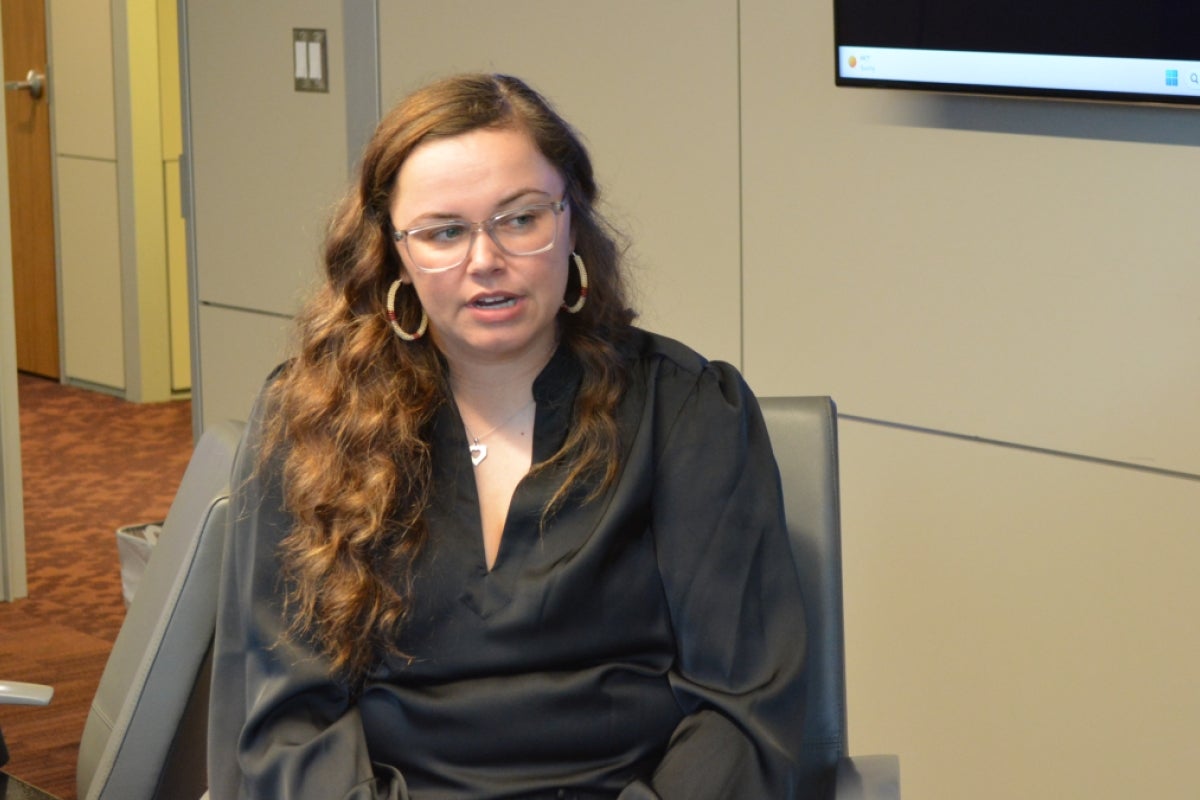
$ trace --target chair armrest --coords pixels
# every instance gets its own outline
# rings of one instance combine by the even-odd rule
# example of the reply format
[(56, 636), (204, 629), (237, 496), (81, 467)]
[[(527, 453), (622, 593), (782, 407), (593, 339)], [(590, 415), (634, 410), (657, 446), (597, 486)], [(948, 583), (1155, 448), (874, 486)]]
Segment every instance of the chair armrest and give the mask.
[(53, 687), (37, 684), (6, 681), (0, 680), (0, 704), (37, 705), (48, 705), (53, 695)]
[(900, 775), (899, 758), (895, 755), (873, 755), (843, 758), (838, 765), (836, 779), (835, 800), (900, 800)]
[[(43, 706), (49, 703), (53, 695), (53, 688), (45, 685), (0, 680), (0, 704), (33, 705)], [(14, 800), (35, 800), (42, 796), (34, 793), (26, 794), (21, 791), (22, 783), (9, 787), (7, 775), (0, 773), (0, 796), (4, 798), (14, 798)], [(9, 762), (9, 752), (1, 730), (0, 732), (0, 768)], [(52, 800), (48, 794), (43, 796)]]

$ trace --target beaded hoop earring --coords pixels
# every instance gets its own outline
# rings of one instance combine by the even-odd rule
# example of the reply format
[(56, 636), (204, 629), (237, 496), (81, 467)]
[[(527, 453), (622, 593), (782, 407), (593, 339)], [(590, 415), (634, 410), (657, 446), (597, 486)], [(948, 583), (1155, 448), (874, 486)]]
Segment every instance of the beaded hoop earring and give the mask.
[(388, 320), (395, 334), (404, 341), (411, 342), (421, 338), (426, 332), (428, 325), (428, 316), (422, 305), (421, 310), (421, 319), (418, 329), (413, 333), (409, 333), (400, 328), (395, 310), (395, 297), (399, 287), (405, 282), (398, 278), (391, 285), (388, 291), (386, 304)]
[(580, 286), (578, 298), (573, 305), (569, 305), (564, 301), (562, 308), (572, 314), (576, 314), (580, 312), (585, 304), (588, 292), (588, 278), (584, 263), (581, 257), (577, 252), (573, 252), (571, 256), (579, 272)]

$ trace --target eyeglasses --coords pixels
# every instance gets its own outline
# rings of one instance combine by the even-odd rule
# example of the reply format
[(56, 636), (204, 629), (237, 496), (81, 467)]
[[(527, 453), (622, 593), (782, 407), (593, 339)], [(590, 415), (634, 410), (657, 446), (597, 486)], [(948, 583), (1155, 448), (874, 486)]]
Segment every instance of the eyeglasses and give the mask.
[(566, 208), (567, 198), (555, 202), (534, 204), (496, 214), (476, 224), (465, 220), (452, 220), (393, 232), (394, 239), (403, 245), (410, 265), (426, 273), (436, 273), (448, 271), (462, 265), (467, 259), (477, 233), (485, 231), (502, 252), (512, 256), (527, 256), (546, 252), (555, 245), (559, 226), (558, 218)]

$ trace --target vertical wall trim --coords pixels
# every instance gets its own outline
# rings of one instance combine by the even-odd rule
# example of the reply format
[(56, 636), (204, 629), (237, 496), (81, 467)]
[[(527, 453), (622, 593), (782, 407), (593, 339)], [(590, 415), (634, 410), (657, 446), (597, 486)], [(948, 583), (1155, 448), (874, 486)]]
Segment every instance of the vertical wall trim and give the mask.
[(348, 173), (353, 174), (364, 146), (368, 142), (381, 115), (381, 101), (379, 47), (379, 20), (377, 0), (343, 0), (343, 22), (344, 30), (343, 45), (345, 76)]
[(140, 316), (138, 263), (133, 146), (129, 21), (126, 0), (113, 0), (111, 8), (114, 105), (120, 260), (124, 365), (124, 398), (139, 403), (143, 394), (140, 340), (141, 321)]
[[(60, 382), (66, 384), (68, 380), (66, 361), (66, 341), (64, 319), (64, 294), (62, 231), (60, 216), (58, 154), (56, 130), (57, 103), (49, 102), (49, 116), (50, 162), (52, 194), (52, 211), (55, 266), (56, 316), (58, 323), (58, 362)], [(54, 91), (56, 76), (54, 72), (54, 46), (52, 5), (51, 0), (45, 0), (44, 9), (46, 40), (46, 80), (50, 91)]]
[[(4, 309), (0, 316), (0, 600), (12, 600), (27, 595), (22, 473), (21, 469), (15, 322), (11, 311), (14, 301), (12, 281), (12, 258), (7, 157), (0, 161), (0, 309)], [(7, 153), (6, 128), (0, 124), (0, 152)], [(4, 109), (0, 105), (0, 123), (4, 122)], [(3, 49), (0, 43), (0, 63), (3, 59)]]
[(743, 164), (743, 124), (744, 120), (743, 105), (742, 44), (742, 0), (738, 0), (735, 11), (736, 59), (737, 146), (738, 194), (738, 299), (739, 368), (744, 372), (747, 366), (746, 357), (745, 250), (744, 208), (746, 188), (745, 183), (745, 170)]
[[(20, 437), (16, 359), (15, 330), (12, 313), (0, 314), (0, 397), (4, 398), (0, 406), (0, 600), (11, 600), (26, 596), (27, 588), (23, 499), (23, 479), (20, 455)], [(11, 277), (11, 257), (0, 255), (0, 305), (10, 309), (14, 300)], [(0, 202), (1, 226), (0, 245), (9, 253), (9, 223), (7, 169), (6, 164), (0, 174), (3, 184), (0, 190), (4, 201)], [(7, 145), (0, 130), (0, 146)], [(0, 121), (4, 113), (0, 109)]]
[(190, 56), (188, 30), (188, 0), (178, 0), (177, 6), (180, 94), (182, 138), (182, 152), (179, 160), (181, 208), (186, 230), (187, 278), (189, 297), (189, 320), (192, 424), (194, 438), (198, 440), (203, 430), (203, 399), (200, 350), (200, 298), (195, 210), (191, 103), (190, 96)]
[[(12, 314), (0, 314), (0, 397), (4, 398), (0, 406), (0, 600), (7, 601), (27, 596), (27, 585), (23, 498), (23, 479), (20, 455), (20, 437), (16, 359), (15, 332)], [(11, 258), (0, 256), (0, 306), (12, 308)], [(0, 240), (8, 253), (9, 229), (7, 175), (5, 166), (1, 191), (5, 202), (0, 202), (1, 225), (4, 233)], [(1, 134), (0, 145), (6, 144)], [(0, 109), (0, 121), (4, 113)]]

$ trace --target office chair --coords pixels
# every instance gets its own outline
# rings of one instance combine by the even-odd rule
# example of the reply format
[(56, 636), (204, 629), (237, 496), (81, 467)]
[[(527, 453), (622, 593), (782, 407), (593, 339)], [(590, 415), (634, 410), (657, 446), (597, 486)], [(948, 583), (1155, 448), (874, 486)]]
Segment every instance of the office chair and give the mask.
[[(230, 422), (212, 426), (200, 437), (101, 677), (82, 736), (77, 767), (77, 787), (79, 800), (171, 800), (202, 797), (206, 789), (206, 744), (209, 671), (216, 610), (216, 591), (227, 524), (230, 473), (243, 426)], [(27, 689), (19, 699), (15, 692), (9, 701), (29, 702)], [(35, 701), (48, 700), (45, 686)]]
[[(233, 423), (212, 427), (201, 437), (105, 669), (85, 729), (78, 764), (78, 788), (80, 800), (141, 800), (201, 797), (205, 791), (208, 670), (215, 619), (216, 587), (228, 511), (228, 480), (241, 429)], [(803, 758), (805, 785), (813, 787), (806, 797), (840, 800), (899, 800), (899, 763), (896, 755), (848, 757), (844, 655), (836, 419), (833, 403), (827, 398), (762, 398), (761, 404), (781, 474), (789, 531), (804, 593), (808, 640), (806, 713)], [(46, 687), (32, 687), (39, 696), (30, 702), (47, 701)]]
[(808, 647), (805, 669), (807, 696), (802, 757), (802, 784), (812, 793), (801, 796), (834, 800), (900, 800), (899, 761), (896, 755), (848, 756), (837, 432), (836, 408), (829, 397), (776, 397), (759, 399), (781, 476), (789, 534), (805, 601)]

